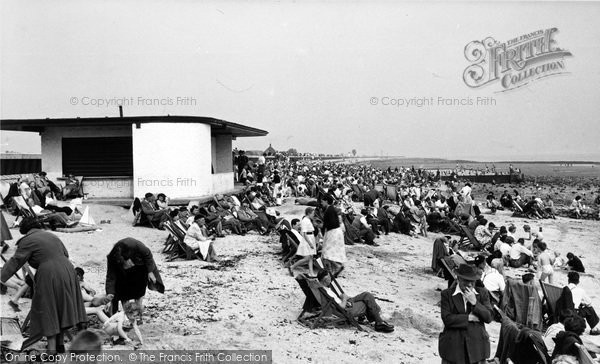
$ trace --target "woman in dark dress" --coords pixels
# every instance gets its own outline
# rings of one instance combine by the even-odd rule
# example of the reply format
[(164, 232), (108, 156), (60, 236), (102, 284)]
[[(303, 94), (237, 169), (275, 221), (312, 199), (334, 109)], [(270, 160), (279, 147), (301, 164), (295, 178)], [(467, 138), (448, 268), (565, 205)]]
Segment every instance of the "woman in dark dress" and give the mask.
[(15, 254), (2, 268), (0, 280), (3, 284), (11, 277), (26, 263), (37, 270), (35, 277), (35, 289), (31, 304), (30, 342), (35, 342), (45, 336), (48, 342), (47, 349), (52, 352), (64, 352), (63, 337), (63, 332), (70, 327), (87, 322), (87, 317), (76, 272), (69, 259), (68, 252), (59, 238), (50, 232), (44, 231), (35, 219), (24, 219), (21, 224), (21, 233), (26, 234), (16, 243), (17, 247)]
[(147, 287), (164, 294), (164, 286), (151, 252), (143, 243), (135, 239), (129, 237), (121, 240), (116, 243), (107, 257), (106, 293), (115, 295), (112, 303), (113, 313), (117, 313), (119, 300), (125, 302), (134, 298), (140, 311), (140, 321), (143, 310), (143, 298), (145, 295)]

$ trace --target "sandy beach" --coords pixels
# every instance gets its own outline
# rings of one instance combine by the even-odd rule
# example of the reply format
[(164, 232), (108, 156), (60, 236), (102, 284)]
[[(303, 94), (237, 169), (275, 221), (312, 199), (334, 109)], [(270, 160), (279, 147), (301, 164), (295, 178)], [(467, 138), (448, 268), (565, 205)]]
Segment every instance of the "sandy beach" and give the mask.
[[(195, 260), (167, 262), (161, 251), (168, 232), (131, 226), (133, 215), (126, 208), (100, 205), (89, 205), (95, 221), (110, 220), (110, 224), (100, 224), (101, 231), (86, 233), (56, 233), (66, 245), (72, 262), (86, 271), (85, 279), (100, 292), (104, 290), (106, 255), (117, 240), (128, 236), (135, 237), (151, 248), (166, 286), (164, 296), (150, 290), (146, 297), (146, 311), (141, 329), (145, 342), (144, 349), (272, 349), (275, 363), (384, 362), (409, 363), (438, 363), (437, 337), (443, 326), (440, 317), (440, 290), (447, 282), (433, 275), (430, 267), (433, 241), (439, 234), (415, 238), (392, 233), (376, 240), (380, 247), (361, 245), (347, 246), (348, 264), (339, 281), (348, 294), (353, 295), (368, 291), (388, 301), (379, 301), (385, 319), (396, 327), (394, 333), (360, 332), (350, 328), (309, 329), (296, 322), (304, 299), (301, 289), (278, 260), (276, 253), (280, 248), (277, 234), (267, 237), (252, 233), (245, 236), (229, 236), (216, 240), (215, 247), (221, 259), (220, 263), (207, 263)], [(535, 232), (541, 226), (549, 246), (565, 255), (570, 251), (580, 256), (591, 276), (582, 276), (582, 284), (594, 302), (596, 309), (600, 309), (600, 281), (596, 277), (600, 270), (600, 256), (593, 250), (598, 241), (599, 221), (562, 218), (534, 221), (511, 217), (509, 212), (500, 211), (486, 217), (497, 225), (531, 225)], [(277, 209), (286, 218), (302, 217), (304, 207), (288, 202)], [(488, 325), (494, 353), (499, 331), (499, 323)], [(7, 305), (8, 295), (1, 296), (3, 316), (15, 315)], [(28, 311), (30, 299), (22, 299), (22, 311), (17, 316), (22, 320)], [(21, 235), (13, 228), (13, 238), (7, 257), (13, 255), (15, 242)], [(556, 272), (557, 283), (566, 285), (566, 274)], [(112, 345), (105, 335), (105, 349), (130, 348)], [(97, 322), (92, 321), (92, 327), (99, 333)], [(10, 224), (15, 217), (5, 215)], [(40, 342), (35, 347), (41, 349), (45, 343)]]

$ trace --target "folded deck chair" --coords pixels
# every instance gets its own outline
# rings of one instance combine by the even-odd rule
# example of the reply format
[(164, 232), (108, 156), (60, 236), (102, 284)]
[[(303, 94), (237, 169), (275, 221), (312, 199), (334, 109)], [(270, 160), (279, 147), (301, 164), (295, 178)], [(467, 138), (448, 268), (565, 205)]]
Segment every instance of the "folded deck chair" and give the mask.
[(494, 305), (494, 310), (501, 316), (501, 328), (496, 352), (494, 356), (500, 359), (500, 363), (504, 363), (511, 362), (517, 364), (551, 364), (551, 358), (549, 357), (547, 348), (543, 340), (541, 332), (525, 327), (516, 323), (504, 312)]
[(547, 315), (547, 319), (545, 323), (548, 326), (555, 323), (559, 322), (559, 312), (557, 312), (557, 303), (562, 293), (563, 288), (556, 286), (552, 285), (539, 280), (542, 290), (544, 298), (544, 307), (546, 311)]
[[(350, 315), (336, 302), (334, 298), (328, 295), (326, 290), (321, 286), (317, 279), (304, 278), (306, 286), (303, 290), (306, 295), (309, 289), (312, 296), (307, 295), (308, 304), (306, 300), (303, 307), (303, 311), (299, 317), (299, 321), (312, 329), (332, 325), (336, 327), (351, 325), (360, 331), (365, 331), (352, 315)], [(320, 313), (309, 318), (301, 318), (306, 311), (304, 307), (317, 304), (317, 301), (321, 309)], [(301, 283), (302, 279), (297, 280), (302, 287)]]
[(542, 307), (542, 302), (536, 288), (533, 284), (524, 284), (521, 279), (510, 278), (507, 278), (506, 287), (502, 299), (501, 309), (513, 320), (518, 324), (521, 324), (533, 329), (541, 330), (543, 326)]

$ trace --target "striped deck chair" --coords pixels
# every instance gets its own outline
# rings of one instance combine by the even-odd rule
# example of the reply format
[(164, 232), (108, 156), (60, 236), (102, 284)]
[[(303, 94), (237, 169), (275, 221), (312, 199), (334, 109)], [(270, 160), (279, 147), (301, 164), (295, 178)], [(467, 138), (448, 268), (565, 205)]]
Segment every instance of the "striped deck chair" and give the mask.
[(165, 222), (164, 225), (165, 229), (169, 232), (172, 238), (173, 242), (169, 248), (167, 260), (170, 261), (180, 258), (190, 260), (198, 259), (202, 260), (202, 257), (195, 251), (186, 244), (184, 243), (185, 233), (177, 223), (173, 224), (169, 222)]
[(561, 296), (563, 289), (560, 287), (549, 284), (544, 282), (540, 280), (540, 285), (542, 289), (544, 299), (543, 304), (546, 311), (547, 317), (545, 321), (546, 326), (559, 322), (559, 312), (557, 312), (557, 302)]
[[(306, 296), (305, 302), (303, 306), (303, 310), (298, 319), (301, 323), (313, 329), (333, 325), (334, 327), (353, 326), (359, 331), (365, 331), (365, 329), (357, 322), (355, 318), (348, 314), (345, 309), (340, 306), (333, 297), (329, 296), (327, 292), (320, 284), (317, 279), (304, 277), (297, 278), (297, 281), (301, 287)], [(321, 312), (308, 317), (303, 317), (306, 312), (310, 312), (310, 308), (316, 309), (319, 308)]]
[(461, 248), (469, 246), (471, 246), (475, 249), (479, 250), (483, 248), (482, 244), (476, 239), (474, 235), (468, 227), (461, 225), (460, 224), (461, 232), (461, 238), (459, 242)]
[(18, 225), (19, 218), (25, 219), (26, 218), (33, 218), (37, 220), (44, 228), (48, 228), (47, 224), (46, 226), (47, 217), (43, 215), (37, 215), (34, 211), (31, 206), (28, 205), (22, 196), (17, 196), (12, 198), (14, 205), (17, 209), (18, 213), (17, 217), (12, 225)]

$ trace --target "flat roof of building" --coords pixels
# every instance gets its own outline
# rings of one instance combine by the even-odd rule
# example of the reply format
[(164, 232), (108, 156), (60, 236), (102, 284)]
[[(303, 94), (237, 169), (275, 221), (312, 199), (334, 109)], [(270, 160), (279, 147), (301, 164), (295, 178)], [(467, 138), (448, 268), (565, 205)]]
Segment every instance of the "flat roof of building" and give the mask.
[(4, 119), (0, 120), (0, 130), (22, 131), (35, 132), (43, 132), (45, 127), (72, 127), (105, 126), (115, 126), (148, 123), (201, 123), (210, 125), (212, 130), (212, 135), (231, 135), (235, 137), (245, 137), (266, 136), (268, 132), (263, 130), (223, 120), (208, 117), (192, 116), (177, 116), (168, 115), (164, 116), (131, 116), (117, 117), (69, 118), (22, 119)]

